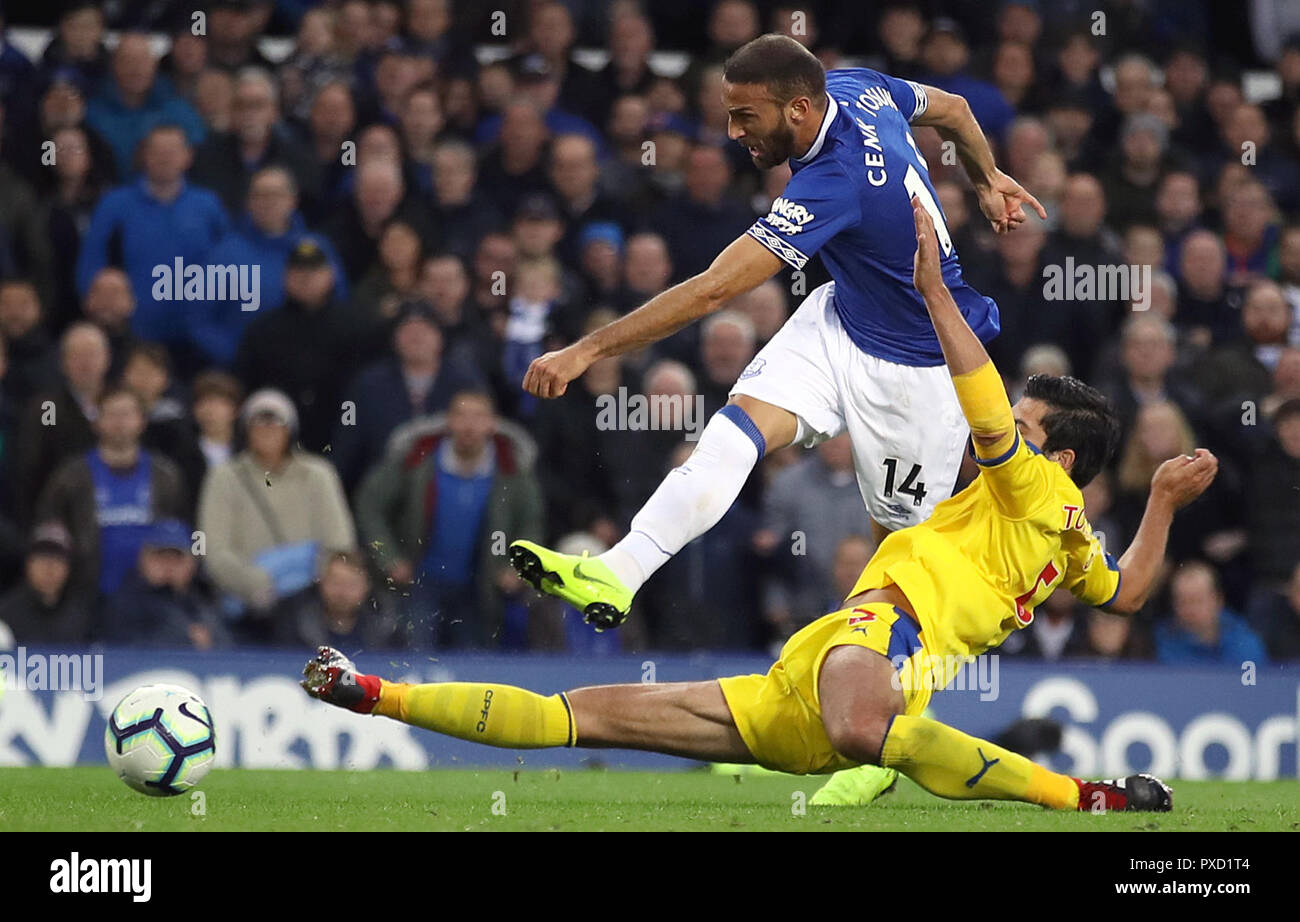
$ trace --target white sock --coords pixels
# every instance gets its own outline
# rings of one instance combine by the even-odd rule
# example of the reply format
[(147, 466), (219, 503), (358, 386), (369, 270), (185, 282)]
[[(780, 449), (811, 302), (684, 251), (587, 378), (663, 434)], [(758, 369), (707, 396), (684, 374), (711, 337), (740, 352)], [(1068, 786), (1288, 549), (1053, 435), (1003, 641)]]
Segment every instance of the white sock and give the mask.
[(599, 557), (628, 588), (636, 592), (653, 573), (692, 540), (715, 525), (731, 506), (763, 452), (764, 440), (754, 423), (739, 407), (729, 405), (714, 415), (703, 431), (693, 452), (684, 464), (672, 470), (632, 521), (628, 535)]

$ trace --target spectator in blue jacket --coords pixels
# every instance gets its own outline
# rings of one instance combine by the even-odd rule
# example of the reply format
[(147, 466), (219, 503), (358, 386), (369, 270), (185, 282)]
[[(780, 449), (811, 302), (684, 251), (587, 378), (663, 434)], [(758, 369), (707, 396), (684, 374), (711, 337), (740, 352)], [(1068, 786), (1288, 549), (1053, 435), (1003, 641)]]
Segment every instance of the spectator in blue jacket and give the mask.
[[(181, 292), (173, 290), (170, 299), (155, 297), (156, 266), (172, 272), (176, 258), (184, 265), (205, 265), (210, 248), (229, 231), (229, 220), (217, 197), (207, 190), (187, 184), (185, 176), (193, 154), (182, 130), (174, 125), (155, 126), (141, 146), (144, 177), (106, 193), (95, 210), (78, 259), (76, 278), (78, 292), (84, 297), (95, 275), (118, 255), (135, 291), (137, 306), (131, 325), (138, 337), (171, 345), (187, 339), (186, 313), (191, 305), (180, 304)], [(175, 279), (175, 290), (181, 287), (181, 279)]]
[(922, 49), (923, 60), (927, 71), (924, 82), (965, 98), (984, 132), (1001, 144), (1006, 130), (1015, 116), (1015, 110), (1006, 100), (996, 85), (972, 76), (969, 71), (970, 49), (960, 25), (952, 19), (938, 18), (933, 23)]
[(1240, 669), (1248, 661), (1260, 667), (1268, 662), (1264, 642), (1240, 617), (1226, 608), (1216, 571), (1204, 562), (1192, 561), (1180, 566), (1171, 580), (1172, 616), (1158, 625), (1155, 632), (1157, 658), (1161, 663), (1177, 665), (1222, 665)]
[(176, 518), (154, 523), (142, 543), (135, 568), (126, 578), (120, 591), (110, 598), (103, 617), (102, 634), (106, 642), (140, 646), (204, 650), (230, 644), (231, 638), (212, 595), (196, 585), (197, 559), (192, 549), (190, 528)]
[[(207, 264), (258, 266), (260, 275), (259, 303), (256, 310), (245, 310), (238, 298), (207, 301), (187, 311), (190, 341), (207, 362), (227, 367), (233, 362), (242, 336), (249, 324), (260, 314), (279, 308), (285, 300), (284, 274), (288, 256), (307, 233), (306, 223), (298, 211), (297, 187), (293, 176), (284, 166), (270, 166), (256, 172), (249, 186), (246, 212), (207, 255)], [(348, 293), (342, 265), (332, 246), (322, 237), (311, 235), (334, 270), (336, 299), (346, 301)]]
[(135, 170), (134, 158), (140, 144), (157, 126), (165, 124), (177, 125), (183, 130), (190, 144), (200, 143), (206, 135), (206, 126), (196, 110), (157, 75), (157, 62), (146, 34), (132, 33), (122, 36), (113, 56), (110, 79), (87, 105), (87, 121), (112, 147), (120, 176), (131, 176)]

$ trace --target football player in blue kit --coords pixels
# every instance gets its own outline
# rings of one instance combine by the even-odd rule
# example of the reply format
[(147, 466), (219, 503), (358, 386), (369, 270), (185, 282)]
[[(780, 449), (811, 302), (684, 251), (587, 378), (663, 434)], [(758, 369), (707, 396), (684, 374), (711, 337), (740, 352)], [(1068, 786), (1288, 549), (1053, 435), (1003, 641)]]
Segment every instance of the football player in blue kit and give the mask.
[(723, 91), (731, 138), (747, 148), (756, 166), (766, 170), (789, 160), (792, 177), (769, 211), (721, 253), (707, 270), (657, 295), (640, 308), (558, 351), (537, 357), (525, 374), (524, 390), (544, 398), (556, 398), (596, 360), (651, 345), (762, 283), (784, 266), (799, 270), (819, 252), (832, 281), (814, 290), (735, 382), (728, 403), (708, 422), (687, 462), (671, 472), (636, 516), (626, 537), (597, 558), (562, 555), (525, 539), (510, 545), (510, 562), (535, 587), (570, 602), (600, 629), (622, 624), (639, 587), (675, 553), (722, 518), (763, 454), (796, 443), (807, 446), (849, 432), (857, 477), (878, 541), (891, 531), (924, 521), (955, 484), (968, 431), (924, 304), (912, 281), (915, 246), (911, 200), (917, 198), (933, 220), (939, 242), (943, 280), (972, 330), (985, 343), (999, 331), (997, 306), (966, 283), (911, 125), (932, 126), (953, 145), (995, 232), (1007, 233), (1026, 220), (1025, 205), (1047, 217), (1040, 203), (995, 165), (992, 152), (965, 99), (941, 90), (860, 68), (825, 71), (817, 58), (791, 38), (769, 33), (738, 49), (725, 64)]

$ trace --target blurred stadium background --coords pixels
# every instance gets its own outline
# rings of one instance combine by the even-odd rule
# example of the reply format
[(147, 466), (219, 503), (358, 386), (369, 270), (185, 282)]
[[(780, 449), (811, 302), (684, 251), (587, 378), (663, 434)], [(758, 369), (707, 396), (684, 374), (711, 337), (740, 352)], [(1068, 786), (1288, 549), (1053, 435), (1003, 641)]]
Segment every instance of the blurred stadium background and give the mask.
[[(102, 723), (121, 693), (148, 680), (178, 681), (203, 695), (217, 717), (223, 767), (515, 765), (515, 757), (310, 703), (294, 680), (308, 649), (327, 641), (388, 676), (422, 680), (499, 677), (543, 691), (596, 682), (667, 681), (767, 669), (771, 651), (794, 629), (835, 606), (873, 551), (845, 440), (769, 456), (725, 518), (651, 580), (625, 628), (600, 635), (514, 579), (503, 550), (517, 536), (597, 551), (621, 537), (633, 512), (689, 447), (681, 415), (655, 431), (600, 422), (609, 397), (652, 395), (712, 414), (755, 353), (824, 274), (780, 275), (705, 322), (639, 354), (599, 362), (558, 401), (536, 402), (518, 388), (528, 361), (702, 269), (781, 194), (787, 168), (760, 174), (727, 135), (718, 89), (726, 54), (765, 30), (791, 33), (832, 66), (862, 64), (966, 95), (1005, 168), (1044, 202), (1050, 218), (996, 239), (982, 221), (963, 174), (930, 129), (917, 130), (968, 278), (1002, 308), (1003, 332), (991, 349), (1013, 395), (1032, 371), (1072, 372), (1108, 390), (1124, 414), (1124, 443), (1109, 470), (1085, 491), (1090, 520), (1115, 551), (1133, 534), (1155, 464), (1202, 444), (1224, 461), (1218, 484), (1175, 522), (1166, 585), (1132, 621), (1085, 609), (1059, 591), (970, 683), (935, 699), (943, 719), (984, 736), (1022, 716), (1053, 716), (1066, 726), (1054, 764), (1085, 776), (1146, 768), (1172, 777), (1295, 778), (1300, 703), (1300, 0), (812, 2), (353, 0), (227, 0), (208, 4), (120, 2), (5, 5), (0, 80), (0, 656), (10, 686), (0, 701), (0, 765), (102, 762)], [(1125, 300), (1045, 301), (1045, 268), (1149, 265), (1152, 289), (1137, 310)], [(185, 267), (235, 266), (257, 287), (224, 296), (183, 286)], [(55, 688), (54, 664), (101, 679), (97, 695)], [(584, 765), (584, 753), (530, 753), (530, 765)], [(672, 759), (613, 752), (605, 762), (666, 768)]]

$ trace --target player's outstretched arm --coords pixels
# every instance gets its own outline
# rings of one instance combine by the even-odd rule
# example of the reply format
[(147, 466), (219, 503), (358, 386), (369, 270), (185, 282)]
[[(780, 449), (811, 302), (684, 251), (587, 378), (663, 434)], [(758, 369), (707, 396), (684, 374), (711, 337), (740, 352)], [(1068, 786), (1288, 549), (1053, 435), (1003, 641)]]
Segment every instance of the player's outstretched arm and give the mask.
[(935, 127), (943, 140), (954, 142), (959, 158), (977, 193), (982, 211), (997, 233), (1006, 233), (1027, 220), (1023, 206), (1028, 205), (1044, 220), (1047, 216), (1042, 204), (1014, 180), (996, 167), (992, 151), (965, 98), (930, 86), (924, 87), (928, 102), (925, 112), (913, 121), (914, 125)]
[(776, 255), (748, 235), (743, 235), (723, 250), (706, 271), (664, 291), (633, 312), (589, 334), (566, 348), (544, 354), (532, 362), (523, 381), (523, 390), (546, 399), (561, 396), (570, 382), (582, 374), (596, 360), (630, 351), (653, 344), (700, 318), (716, 311), (727, 301), (754, 288), (774, 275), (784, 264)]
[(1153, 476), (1151, 490), (1140, 526), (1129, 547), (1119, 560), (1120, 584), (1116, 597), (1106, 606), (1107, 610), (1118, 613), (1134, 613), (1144, 605), (1154, 585), (1165, 556), (1167, 540), (1174, 513), (1203, 493), (1213, 481), (1218, 471), (1218, 459), (1206, 449), (1197, 449), (1193, 455), (1180, 455), (1161, 464)]
[(997, 458), (1013, 445), (1016, 432), (1014, 418), (1001, 379), (981, 342), (970, 328), (943, 281), (936, 233), (933, 220), (915, 196), (912, 200), (917, 244), (914, 266), (914, 285), (924, 300), (939, 341), (964, 414), (970, 427), (977, 458)]

